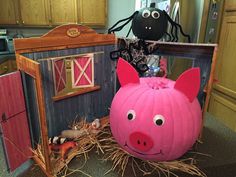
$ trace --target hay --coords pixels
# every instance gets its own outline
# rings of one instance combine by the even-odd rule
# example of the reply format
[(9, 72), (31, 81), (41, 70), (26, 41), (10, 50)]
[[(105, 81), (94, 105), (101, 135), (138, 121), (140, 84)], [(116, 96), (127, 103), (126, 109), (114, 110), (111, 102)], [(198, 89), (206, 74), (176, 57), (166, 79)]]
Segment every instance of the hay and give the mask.
[(121, 175), (123, 177), (125, 172), (126, 168), (131, 165), (131, 166), (134, 176), (137, 176), (137, 172), (141, 172), (144, 175), (149, 175), (154, 173), (154, 172), (158, 174), (159, 176), (163, 175), (167, 177), (172, 176), (177, 176), (175, 177), (179, 176), (174, 173), (177, 171), (187, 173), (194, 176), (206, 177), (206, 174), (199, 169), (196, 165), (196, 160), (193, 158), (188, 158), (171, 161), (161, 162), (159, 162), (144, 160), (139, 159), (133, 156), (121, 148), (116, 142), (111, 133), (110, 127), (107, 125), (102, 132), (99, 133), (98, 139), (100, 143), (101, 147), (105, 153), (103, 160), (112, 162), (112, 167), (106, 174), (112, 171), (117, 170)]
[[(167, 177), (172, 176), (179, 176), (174, 173), (177, 171), (187, 173), (194, 176), (207, 177), (196, 165), (196, 160), (193, 158), (188, 158), (171, 161), (162, 162), (158, 162), (143, 160), (137, 158), (133, 156), (121, 148), (116, 142), (112, 135), (109, 125), (109, 119), (105, 118), (101, 120), (101, 127), (95, 131), (92, 130), (89, 123), (84, 119), (80, 121), (74, 121), (71, 125), (72, 129), (80, 130), (86, 132), (86, 133), (79, 137), (73, 140), (78, 143), (78, 147), (73, 151), (73, 157), (79, 158), (82, 162), (82, 166), (75, 169), (71, 169), (67, 166), (69, 162), (72, 158), (68, 161), (60, 159), (51, 160), (54, 164), (55, 169), (59, 163), (61, 167), (53, 170), (56, 175), (60, 175), (64, 177), (68, 176), (74, 173), (78, 172), (86, 176), (91, 177), (90, 175), (82, 171), (83, 167), (87, 162), (89, 158), (89, 152), (95, 150), (97, 154), (102, 153), (104, 161), (112, 162), (112, 167), (105, 174), (105, 175), (112, 171), (117, 171), (123, 177), (127, 169), (130, 167), (135, 177), (140, 172), (144, 175), (149, 175), (155, 173), (157, 173), (159, 177), (163, 175)], [(36, 150), (32, 150), (33, 153), (40, 158), (43, 163), (44, 159), (40, 145), (38, 145)], [(197, 155), (202, 155), (204, 154), (198, 153), (189, 154), (192, 156)]]
[(40, 144), (37, 144), (37, 148), (35, 149), (31, 149), (33, 148), (29, 149), (32, 151), (33, 155), (34, 156), (38, 157), (38, 160), (39, 158), (42, 162), (43, 163), (45, 164), (45, 158), (43, 154), (42, 148)]
[[(101, 152), (104, 153), (103, 149), (102, 149), (99, 141), (98, 140), (99, 135), (97, 134), (103, 130), (104, 126), (107, 126), (107, 121), (103, 122), (102, 126), (99, 128), (95, 130), (91, 127), (91, 124), (86, 122), (86, 119), (80, 119), (82, 120), (77, 120), (73, 121), (71, 125), (69, 127), (74, 130), (79, 130), (84, 133), (80, 134), (82, 135), (74, 139), (74, 141), (78, 143), (78, 146), (71, 151), (68, 155), (67, 159), (63, 159), (63, 158), (59, 156), (55, 157), (54, 152), (51, 152), (50, 157), (53, 169), (52, 170), (54, 174), (54, 175), (58, 175), (67, 176), (78, 171), (86, 176), (90, 177), (90, 175), (85, 173), (81, 170), (87, 162), (87, 161), (89, 157), (88, 153), (94, 149), (95, 149), (98, 154)], [(38, 144), (36, 148), (37, 149), (31, 149), (31, 152), (32, 150), (34, 156), (41, 160), (44, 165), (45, 163), (45, 159), (44, 157), (42, 148), (40, 144)], [(83, 159), (83, 165), (80, 167), (76, 169), (72, 169), (68, 168), (68, 164), (74, 157), (78, 158), (82, 161)]]

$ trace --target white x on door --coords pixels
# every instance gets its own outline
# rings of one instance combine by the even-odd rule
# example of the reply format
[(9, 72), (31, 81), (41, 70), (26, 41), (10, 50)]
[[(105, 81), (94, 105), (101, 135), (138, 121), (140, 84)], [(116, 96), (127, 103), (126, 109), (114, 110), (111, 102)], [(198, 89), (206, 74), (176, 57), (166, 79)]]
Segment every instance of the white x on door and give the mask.
[(53, 70), (54, 82), (55, 94), (56, 94), (61, 91), (66, 87), (66, 73), (65, 60), (64, 58), (62, 59), (57, 59), (53, 60)]
[(71, 63), (72, 63), (72, 87), (75, 88), (79, 88), (90, 87), (94, 86), (94, 59), (93, 54), (87, 54), (89, 55), (79, 56), (74, 58)]

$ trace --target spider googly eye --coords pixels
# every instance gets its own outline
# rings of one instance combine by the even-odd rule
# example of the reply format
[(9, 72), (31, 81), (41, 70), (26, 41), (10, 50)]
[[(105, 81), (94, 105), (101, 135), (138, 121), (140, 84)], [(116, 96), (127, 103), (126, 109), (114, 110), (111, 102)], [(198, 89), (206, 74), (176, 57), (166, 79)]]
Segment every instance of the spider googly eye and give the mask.
[(146, 11), (145, 9), (142, 13), (143, 18), (148, 18), (150, 15), (150, 11), (146, 9)]
[(161, 115), (155, 115), (153, 119), (154, 124), (158, 126), (162, 126), (164, 123), (165, 122), (165, 118)]
[(129, 121), (130, 119), (130, 121), (135, 119), (136, 115), (134, 110), (129, 110), (127, 113), (127, 117)]
[(153, 11), (151, 14), (154, 19), (158, 19), (160, 17), (160, 13), (157, 11)]

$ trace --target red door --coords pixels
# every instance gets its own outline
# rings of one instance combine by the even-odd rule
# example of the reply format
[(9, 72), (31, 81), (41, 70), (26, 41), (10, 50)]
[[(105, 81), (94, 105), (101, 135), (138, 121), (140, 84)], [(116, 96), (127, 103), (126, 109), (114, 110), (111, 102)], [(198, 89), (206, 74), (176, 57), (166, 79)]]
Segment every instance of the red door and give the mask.
[(75, 88), (93, 87), (94, 85), (94, 63), (93, 54), (88, 54), (84, 56), (75, 57), (72, 61), (72, 87)]
[(53, 60), (53, 68), (54, 82), (55, 94), (59, 93), (61, 91), (66, 88), (66, 74), (65, 59), (61, 58), (63, 59), (57, 59)]
[(0, 77), (0, 125), (2, 133), (2, 137), (4, 148), (6, 152), (7, 164), (9, 165), (10, 171), (13, 171), (28, 159), (30, 158), (31, 154), (30, 148), (31, 146), (29, 130), (26, 111), (23, 91), (21, 77), (19, 71), (13, 73), (1, 76)]

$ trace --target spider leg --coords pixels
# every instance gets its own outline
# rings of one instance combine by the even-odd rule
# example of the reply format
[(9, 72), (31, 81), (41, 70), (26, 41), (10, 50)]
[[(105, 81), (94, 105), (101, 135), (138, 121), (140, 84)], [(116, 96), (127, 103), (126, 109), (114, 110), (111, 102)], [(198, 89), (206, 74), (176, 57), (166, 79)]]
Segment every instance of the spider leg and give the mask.
[(129, 30), (126, 36), (127, 37), (128, 37), (131, 31), (132, 27), (132, 25), (131, 25)]
[[(182, 26), (179, 24), (173, 21), (168, 14), (164, 11), (165, 14), (168, 20), (171, 24), (173, 26), (176, 28), (179, 28), (182, 35), (186, 37), (187, 37), (189, 44), (191, 41), (190, 35), (187, 34), (183, 32)], [(175, 36), (178, 40), (176, 29), (175, 31)]]
[(178, 40), (178, 29), (176, 25), (172, 23), (171, 24), (171, 33), (172, 39), (171, 37), (171, 42), (177, 42)]
[(183, 32), (181, 25), (177, 24), (176, 24), (179, 28), (183, 36), (187, 37), (189, 44), (191, 41), (190, 35), (187, 34)]
[(174, 40), (173, 38), (174, 42), (176, 42), (178, 41), (178, 27), (174, 24), (173, 23), (174, 29)]
[[(139, 11), (135, 11), (131, 16), (124, 19), (120, 20), (113, 25), (113, 26), (108, 29), (108, 34), (113, 33), (117, 31), (119, 31), (123, 29), (123, 27), (127, 25), (134, 17), (138, 12)], [(119, 23), (123, 22), (126, 21), (123, 25), (116, 27)]]
[(171, 42), (173, 42), (175, 38), (174, 31), (174, 27), (172, 23), (171, 24), (171, 35), (172, 39), (171, 37)]

